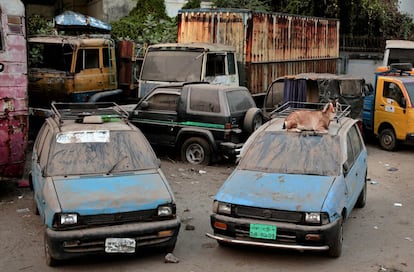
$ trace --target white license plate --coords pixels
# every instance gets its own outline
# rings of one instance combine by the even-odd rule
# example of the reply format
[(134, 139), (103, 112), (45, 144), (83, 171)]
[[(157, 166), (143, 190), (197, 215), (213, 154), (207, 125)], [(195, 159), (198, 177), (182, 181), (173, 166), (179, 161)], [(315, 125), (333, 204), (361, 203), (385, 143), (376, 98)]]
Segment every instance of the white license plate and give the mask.
[(135, 251), (136, 243), (135, 239), (127, 238), (106, 238), (105, 243), (105, 252), (108, 253), (134, 253)]

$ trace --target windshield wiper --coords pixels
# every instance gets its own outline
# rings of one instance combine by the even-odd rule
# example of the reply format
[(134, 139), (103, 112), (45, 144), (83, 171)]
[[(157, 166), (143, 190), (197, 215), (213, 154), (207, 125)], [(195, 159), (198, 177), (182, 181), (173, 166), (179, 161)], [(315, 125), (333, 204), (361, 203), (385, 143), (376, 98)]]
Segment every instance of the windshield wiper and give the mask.
[(127, 156), (125, 156), (123, 157), (116, 162), (113, 166), (107, 173), (107, 175), (111, 174), (113, 170), (117, 168), (118, 165), (126, 159), (129, 157)]

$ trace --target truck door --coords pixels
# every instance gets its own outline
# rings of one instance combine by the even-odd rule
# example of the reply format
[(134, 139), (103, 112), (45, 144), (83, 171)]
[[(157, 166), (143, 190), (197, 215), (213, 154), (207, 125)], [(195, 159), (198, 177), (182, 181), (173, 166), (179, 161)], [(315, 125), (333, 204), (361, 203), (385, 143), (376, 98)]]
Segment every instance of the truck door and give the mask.
[(100, 60), (100, 48), (84, 48), (78, 50), (76, 55), (76, 59), (75, 76), (74, 88), (72, 92), (72, 101), (77, 102), (83, 102), (87, 101), (89, 97), (98, 91), (105, 90), (105, 77), (103, 71), (103, 65)]
[(377, 92), (378, 92), (376, 97), (377, 101), (375, 104), (375, 110), (374, 129), (376, 133), (380, 133), (379, 129), (381, 124), (386, 123), (391, 124), (394, 130), (396, 138), (400, 140), (405, 139), (406, 135), (406, 131), (408, 123), (406, 112), (406, 108), (404, 100), (404, 96), (401, 88), (403, 85), (400, 86), (398, 82), (397, 82), (392, 79), (388, 79), (386, 78), (382, 80), (380, 78), (377, 87)]

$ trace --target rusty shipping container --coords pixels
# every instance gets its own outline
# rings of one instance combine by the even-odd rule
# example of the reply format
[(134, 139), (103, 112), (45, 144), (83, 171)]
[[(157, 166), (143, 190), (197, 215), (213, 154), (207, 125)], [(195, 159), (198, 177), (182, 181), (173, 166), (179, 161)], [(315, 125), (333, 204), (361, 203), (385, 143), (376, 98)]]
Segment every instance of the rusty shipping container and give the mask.
[(18, 0), (0, 0), (0, 19), (1, 23), (0, 28), (0, 178), (5, 177), (17, 177), (23, 174), (25, 162), (25, 152), (27, 147), (28, 137), (28, 112), (27, 89), (27, 57), (26, 44), (25, 21), (25, 12), (23, 3)]
[(330, 73), (336, 73), (337, 63), (339, 56), (339, 20), (277, 13), (266, 13), (234, 9), (191, 9), (178, 11), (178, 43), (197, 42), (220, 43), (236, 47), (240, 78), (240, 84), (248, 87), (253, 94), (262, 94), (273, 80), (281, 76), (307, 72)]

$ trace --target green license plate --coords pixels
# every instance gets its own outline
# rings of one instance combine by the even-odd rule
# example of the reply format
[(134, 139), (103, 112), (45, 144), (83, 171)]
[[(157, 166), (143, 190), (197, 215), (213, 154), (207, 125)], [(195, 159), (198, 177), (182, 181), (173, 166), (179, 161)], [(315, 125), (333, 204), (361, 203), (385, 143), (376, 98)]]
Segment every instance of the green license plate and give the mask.
[(276, 240), (277, 227), (275, 226), (268, 225), (262, 224), (250, 224), (250, 237), (254, 238), (267, 239), (272, 240)]

